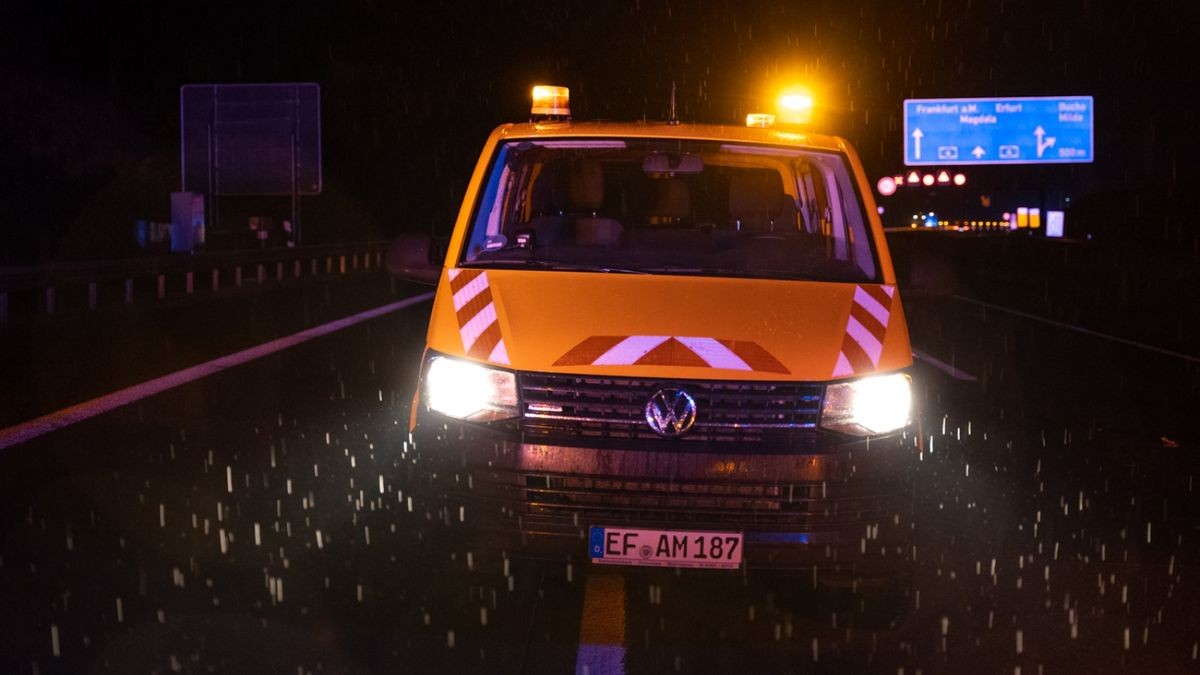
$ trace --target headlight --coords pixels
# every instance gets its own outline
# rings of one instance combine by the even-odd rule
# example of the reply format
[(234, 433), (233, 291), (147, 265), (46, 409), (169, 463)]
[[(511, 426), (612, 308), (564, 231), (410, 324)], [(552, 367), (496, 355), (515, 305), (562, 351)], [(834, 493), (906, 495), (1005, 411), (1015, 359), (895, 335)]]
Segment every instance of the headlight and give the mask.
[(424, 383), (426, 405), (433, 410), (453, 418), (479, 422), (486, 422), (516, 417), (518, 400), (515, 376), (511, 372), (494, 369), (470, 362), (441, 356), (433, 356), (428, 363)]
[(821, 416), (821, 427), (854, 435), (867, 435), (882, 434), (898, 430), (906, 425), (910, 419), (912, 404), (911, 381), (907, 374), (894, 374), (866, 378), (850, 382), (828, 385)]

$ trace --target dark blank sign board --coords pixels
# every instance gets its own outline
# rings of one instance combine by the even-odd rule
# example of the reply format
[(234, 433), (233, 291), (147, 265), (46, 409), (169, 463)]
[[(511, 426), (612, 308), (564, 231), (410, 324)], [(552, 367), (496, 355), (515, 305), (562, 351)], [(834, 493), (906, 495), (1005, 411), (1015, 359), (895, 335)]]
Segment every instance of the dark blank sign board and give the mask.
[(181, 114), (182, 190), (220, 196), (245, 195), (318, 195), (322, 188), (320, 117), (320, 88), (316, 83), (280, 83), (276, 84), (228, 84), (184, 85), (180, 93)]

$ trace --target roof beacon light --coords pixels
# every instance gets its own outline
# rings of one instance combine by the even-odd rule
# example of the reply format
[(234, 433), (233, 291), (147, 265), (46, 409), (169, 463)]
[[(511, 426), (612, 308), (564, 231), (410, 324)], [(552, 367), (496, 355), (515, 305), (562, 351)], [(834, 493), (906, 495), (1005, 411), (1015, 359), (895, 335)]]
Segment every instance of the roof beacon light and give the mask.
[(767, 113), (749, 113), (746, 118), (746, 126), (751, 127), (768, 128), (775, 126), (775, 115)]
[(778, 101), (778, 112), (782, 122), (792, 124), (809, 124), (812, 120), (814, 101), (812, 95), (806, 92), (790, 91), (781, 95)]
[(569, 119), (571, 115), (569, 101), (569, 87), (545, 85), (535, 85), (532, 90), (532, 98), (531, 115), (537, 117), (549, 117)]

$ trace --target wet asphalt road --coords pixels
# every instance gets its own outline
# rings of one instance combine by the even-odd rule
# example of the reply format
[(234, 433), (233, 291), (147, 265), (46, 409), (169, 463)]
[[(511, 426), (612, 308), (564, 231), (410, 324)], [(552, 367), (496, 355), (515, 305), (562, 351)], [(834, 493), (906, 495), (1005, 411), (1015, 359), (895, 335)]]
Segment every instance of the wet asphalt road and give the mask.
[(926, 452), (915, 462), (918, 488), (913, 542), (897, 584), (886, 589), (825, 586), (802, 572), (750, 573), (599, 568), (588, 563), (502, 558), (471, 547), (470, 512), (452, 513), (423, 483), (406, 429), (427, 304), (349, 328), (1, 452), (0, 463), (0, 673), (165, 672), (663, 672), (1194, 672), (1200, 668), (1200, 509), (1197, 505), (1197, 365), (945, 298), (905, 298), (914, 346), (978, 378), (959, 381), (922, 362), (916, 373), (924, 401)]

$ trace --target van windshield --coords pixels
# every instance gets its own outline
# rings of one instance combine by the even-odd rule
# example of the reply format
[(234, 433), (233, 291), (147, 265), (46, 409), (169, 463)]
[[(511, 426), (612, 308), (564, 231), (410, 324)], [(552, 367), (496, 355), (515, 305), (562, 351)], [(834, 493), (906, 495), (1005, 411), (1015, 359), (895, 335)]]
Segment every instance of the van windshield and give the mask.
[(477, 205), (459, 264), (468, 267), (518, 267), (616, 272), (680, 274), (852, 282), (878, 282), (879, 270), (867, 219), (844, 155), (787, 147), (669, 139), (604, 139), (511, 140), (498, 148)]

